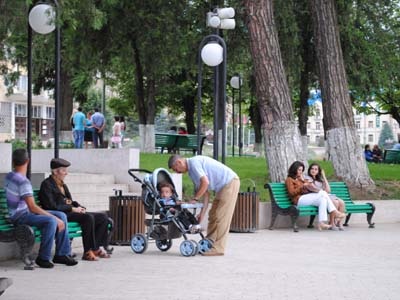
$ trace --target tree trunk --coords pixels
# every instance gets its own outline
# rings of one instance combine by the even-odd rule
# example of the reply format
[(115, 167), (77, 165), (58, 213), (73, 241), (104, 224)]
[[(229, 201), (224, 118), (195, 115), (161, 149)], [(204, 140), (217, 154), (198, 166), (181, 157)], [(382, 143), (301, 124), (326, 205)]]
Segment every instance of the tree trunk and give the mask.
[(71, 77), (67, 73), (65, 69), (61, 68), (60, 77), (60, 91), (61, 95), (60, 99), (61, 99), (59, 106), (59, 116), (60, 128), (59, 137), (60, 141), (72, 141), (72, 131), (70, 119), (72, 114), (73, 108), (73, 94), (71, 84)]
[(186, 95), (188, 96), (184, 96), (182, 101), (185, 117), (185, 123), (189, 134), (195, 134), (196, 132), (196, 128), (194, 122), (194, 117), (196, 105), (195, 104), (195, 99), (196, 98), (191, 95)]
[(155, 134), (154, 130), (155, 110), (155, 92), (156, 86), (154, 77), (150, 75), (144, 76), (143, 68), (140, 57), (140, 52), (135, 42), (133, 42), (135, 67), (136, 73), (135, 72), (136, 79), (136, 106), (139, 118), (139, 135), (141, 140), (140, 149), (143, 152), (155, 153)]
[(345, 70), (339, 35), (336, 10), (334, 6), (335, 0), (310, 0), (313, 19), (313, 24), (316, 47), (316, 52), (323, 103), (324, 122), (329, 153), (335, 170), (336, 176), (353, 186), (361, 188), (374, 188), (374, 183), (371, 179), (362, 150), (357, 135), (354, 123), (354, 119)]
[(255, 72), (256, 93), (261, 116), (263, 124), (265, 151), (268, 163), (271, 181), (282, 181), (286, 178), (288, 167), (296, 160), (303, 160), (305, 157), (303, 153), (298, 126), (294, 118), (292, 105), (288, 85), (283, 66), (275, 23), (273, 15), (273, 0), (261, 1), (256, 1), (246, 0), (245, 5), (247, 9), (248, 23), (248, 27), (250, 35), (250, 45)]

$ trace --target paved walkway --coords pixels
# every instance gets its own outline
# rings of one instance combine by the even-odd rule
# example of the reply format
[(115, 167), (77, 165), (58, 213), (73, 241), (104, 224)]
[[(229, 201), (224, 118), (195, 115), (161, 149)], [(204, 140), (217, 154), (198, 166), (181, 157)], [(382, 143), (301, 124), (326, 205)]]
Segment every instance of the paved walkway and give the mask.
[[(377, 224), (375, 229), (370, 229), (364, 224), (353, 225), (344, 232), (319, 232), (314, 229), (303, 229), (298, 233), (294, 233), (289, 229), (261, 230), (253, 234), (230, 234), (227, 254), (222, 257), (182, 257), (179, 252), (180, 240), (174, 240), (174, 246), (167, 252), (161, 253), (152, 242), (144, 255), (134, 254), (128, 246), (115, 247), (115, 252), (112, 258), (94, 262), (80, 261), (76, 267), (69, 267), (58, 265), (52, 270), (38, 269), (31, 271), (22, 271), (22, 263), (16, 260), (0, 262), (0, 277), (6, 276), (13, 278), (14, 283), (4, 294), (1, 299), (29, 300), (44, 299), (68, 300), (77, 299), (250, 299), (352, 299), (400, 299), (400, 223), (395, 224)], [(193, 239), (198, 240), (199, 235), (191, 235)]]

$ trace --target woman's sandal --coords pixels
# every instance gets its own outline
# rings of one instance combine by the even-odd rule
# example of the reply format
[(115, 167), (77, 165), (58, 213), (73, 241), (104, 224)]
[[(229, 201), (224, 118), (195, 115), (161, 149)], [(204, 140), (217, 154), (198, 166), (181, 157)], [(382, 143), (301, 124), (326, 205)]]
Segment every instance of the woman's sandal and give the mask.
[(82, 255), (82, 260), (91, 261), (98, 261), (98, 258), (92, 250), (88, 250), (90, 251), (85, 252), (83, 256)]
[(318, 229), (319, 231), (331, 229), (332, 227), (333, 226), (323, 223), (319, 223), (318, 225)]
[(97, 249), (99, 250), (95, 250), (93, 251), (94, 255), (98, 256), (96, 257), (105, 258), (109, 258), (112, 256), (105, 251), (101, 249)]

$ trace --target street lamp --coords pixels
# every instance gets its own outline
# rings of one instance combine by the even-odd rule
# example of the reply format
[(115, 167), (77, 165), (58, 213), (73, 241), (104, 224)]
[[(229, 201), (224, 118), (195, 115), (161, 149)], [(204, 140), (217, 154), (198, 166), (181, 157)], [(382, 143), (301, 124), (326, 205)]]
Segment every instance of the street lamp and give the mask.
[[(54, 6), (45, 3), (41, 3), (30, 7), (28, 19), (28, 97), (27, 101), (28, 111), (27, 141), (29, 157), (31, 157), (32, 141), (32, 63), (32, 29), (36, 32), (42, 34), (47, 34), (55, 30), (55, 88), (54, 92), (55, 106), (54, 145), (54, 157), (59, 158), (59, 116), (60, 94), (60, 29), (57, 24), (58, 16), (58, 9), (59, 5), (57, 0), (53, 0)], [(30, 178), (31, 168), (29, 163), (28, 172), (28, 176)]]
[[(225, 125), (225, 107), (226, 103), (225, 101), (226, 95), (225, 88), (223, 88), (221, 93), (220, 84), (224, 87), (226, 86), (226, 62), (227, 54), (225, 41), (218, 35), (213, 34), (205, 37), (201, 42), (199, 47), (198, 62), (198, 97), (197, 120), (197, 132), (198, 152), (200, 155), (201, 137), (201, 118), (202, 106), (201, 102), (202, 92), (202, 62), (214, 68), (214, 79), (215, 83), (214, 87), (214, 123), (213, 152), (213, 158), (218, 160), (218, 120), (219, 116), (218, 107), (218, 103), (223, 103), (222, 117)], [(225, 144), (223, 141), (222, 148), (222, 162), (225, 163)], [(222, 77), (219, 74), (219, 67), (222, 62)], [(225, 142), (225, 129), (222, 130), (222, 138)], [(223, 78), (221, 83), (219, 79), (219, 78)]]
[[(242, 124), (241, 105), (241, 89), (243, 82), (241, 77), (239, 73), (238, 75), (232, 77), (230, 81), (230, 85), (231, 85), (233, 89), (238, 89), (239, 91), (239, 101), (238, 99), (239, 107), (239, 135), (238, 139), (239, 147), (239, 156), (243, 155), (242, 154), (243, 145), (242, 138), (243, 140), (242, 133)], [(233, 151), (233, 157), (234, 155), (234, 149)]]
[[(235, 21), (233, 18), (235, 15), (235, 10), (230, 7), (228, 8), (217, 8), (207, 14), (206, 22), (207, 26), (216, 29), (217, 34), (212, 34), (205, 37), (200, 44), (199, 48), (198, 63), (198, 98), (197, 121), (198, 154), (200, 151), (200, 147), (201, 139), (200, 135), (201, 119), (202, 70), (202, 61), (209, 66), (214, 67), (214, 120), (213, 129), (214, 133), (213, 140), (213, 158), (218, 160), (218, 142), (220, 123), (222, 124), (222, 142), (221, 161), (225, 164), (226, 130), (226, 67), (227, 53), (225, 41), (218, 34), (219, 29), (235, 29)], [(220, 117), (219, 109), (223, 110)], [(219, 122), (220, 118), (222, 116), (222, 122)]]

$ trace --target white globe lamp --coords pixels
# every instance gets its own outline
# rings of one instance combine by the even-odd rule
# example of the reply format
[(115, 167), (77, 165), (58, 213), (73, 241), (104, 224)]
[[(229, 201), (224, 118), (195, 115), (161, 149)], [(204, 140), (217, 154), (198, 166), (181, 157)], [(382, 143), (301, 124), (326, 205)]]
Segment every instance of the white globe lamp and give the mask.
[(202, 49), (201, 53), (201, 57), (204, 63), (209, 66), (216, 66), (220, 64), (223, 60), (223, 47), (220, 45), (216, 43), (207, 43)]
[(55, 21), (56, 15), (54, 7), (50, 5), (46, 4), (38, 4), (32, 8), (29, 14), (29, 23), (33, 30), (38, 33), (43, 34), (47, 34), (55, 30)]

